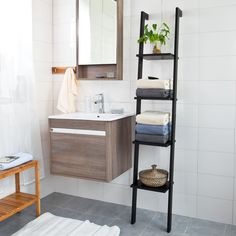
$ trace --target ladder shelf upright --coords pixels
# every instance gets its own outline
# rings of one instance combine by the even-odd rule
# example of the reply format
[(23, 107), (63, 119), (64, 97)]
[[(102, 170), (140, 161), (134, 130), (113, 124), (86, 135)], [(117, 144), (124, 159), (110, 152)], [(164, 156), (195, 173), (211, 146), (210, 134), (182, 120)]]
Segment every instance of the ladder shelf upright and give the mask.
[[(138, 79), (141, 79), (143, 74), (143, 64), (144, 60), (173, 60), (173, 95), (167, 98), (156, 98), (140, 97), (136, 97), (136, 115), (141, 114), (141, 104), (142, 100), (166, 100), (172, 102), (172, 107), (171, 136), (170, 141), (164, 144), (160, 143), (146, 142), (136, 140), (133, 142), (135, 146), (134, 151), (133, 183), (131, 186), (133, 191), (132, 192), (132, 205), (131, 224), (135, 224), (136, 220), (137, 196), (137, 190), (139, 189), (156, 192), (165, 193), (168, 191), (168, 199), (167, 222), (167, 233), (171, 232), (172, 220), (172, 212), (173, 190), (173, 186), (174, 182), (173, 178), (174, 170), (174, 164), (175, 142), (176, 116), (177, 90), (178, 64), (179, 34), (179, 22), (182, 15), (182, 11), (177, 6), (175, 13), (175, 29), (174, 50), (174, 54), (170, 53), (152, 54), (144, 54), (144, 44), (142, 43), (139, 44), (139, 54), (137, 54), (138, 60)], [(144, 145), (164, 147), (170, 147), (170, 157), (169, 174), (169, 178), (167, 182), (164, 186), (156, 188), (148, 187), (142, 184), (138, 178), (139, 145)], [(146, 12), (141, 12), (140, 33), (140, 38), (144, 33), (145, 21), (149, 20), (149, 16)]]

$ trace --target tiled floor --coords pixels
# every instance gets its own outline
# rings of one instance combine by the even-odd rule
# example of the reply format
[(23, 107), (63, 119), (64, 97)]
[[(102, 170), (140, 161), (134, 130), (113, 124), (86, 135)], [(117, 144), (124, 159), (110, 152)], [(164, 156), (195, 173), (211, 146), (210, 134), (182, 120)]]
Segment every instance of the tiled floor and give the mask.
[[(53, 193), (42, 200), (42, 212), (50, 212), (56, 215), (82, 220), (89, 220), (92, 222), (102, 225), (106, 224), (110, 226), (115, 225), (119, 226), (121, 230), (121, 235), (130, 236), (134, 235), (137, 236), (151, 236), (153, 235), (158, 236), (167, 235), (184, 236), (236, 236), (236, 227), (234, 226), (222, 224), (196, 219), (174, 215), (173, 220), (173, 226), (172, 233), (168, 234), (165, 232), (166, 222), (166, 215), (162, 213), (157, 213), (145, 210), (137, 210), (137, 223), (134, 225), (130, 225), (130, 207), (86, 199), (57, 193)], [(0, 224), (0, 236), (8, 236), (20, 229), (27, 223), (36, 218), (34, 215), (35, 211), (34, 207), (31, 207), (5, 221)]]

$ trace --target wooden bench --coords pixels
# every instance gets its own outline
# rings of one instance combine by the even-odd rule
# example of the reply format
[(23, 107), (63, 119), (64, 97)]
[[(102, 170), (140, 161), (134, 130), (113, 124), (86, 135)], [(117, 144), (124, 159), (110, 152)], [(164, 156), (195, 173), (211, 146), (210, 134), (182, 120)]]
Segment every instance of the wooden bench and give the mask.
[[(28, 162), (19, 166), (7, 170), (1, 171), (0, 172), (0, 180), (10, 176), (15, 175), (15, 193), (12, 194), (0, 199), (0, 222), (19, 212), (28, 207), (34, 204), (36, 204), (36, 216), (38, 217), (40, 214), (41, 209), (40, 204), (40, 179), (39, 162), (35, 160)], [(35, 194), (30, 194), (21, 192), (20, 189), (20, 173), (26, 170), (31, 169), (29, 168), (34, 168), (35, 170)]]

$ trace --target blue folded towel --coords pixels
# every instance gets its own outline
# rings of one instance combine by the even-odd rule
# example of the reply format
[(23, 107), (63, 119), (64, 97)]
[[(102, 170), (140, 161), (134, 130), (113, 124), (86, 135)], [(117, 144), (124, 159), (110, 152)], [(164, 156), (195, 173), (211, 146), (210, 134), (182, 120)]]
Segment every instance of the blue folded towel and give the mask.
[(154, 125), (140, 124), (136, 124), (136, 132), (140, 134), (144, 134), (161, 135), (166, 135), (170, 133), (171, 127), (170, 123), (166, 124), (168, 125)]

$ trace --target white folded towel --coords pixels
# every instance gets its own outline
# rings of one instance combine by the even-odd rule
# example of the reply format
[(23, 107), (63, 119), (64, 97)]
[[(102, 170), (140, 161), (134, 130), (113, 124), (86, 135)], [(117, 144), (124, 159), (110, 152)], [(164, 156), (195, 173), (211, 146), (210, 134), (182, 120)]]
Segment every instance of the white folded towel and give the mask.
[(172, 80), (166, 80), (152, 79), (154, 80), (150, 79), (141, 79), (137, 80), (137, 88), (141, 88), (146, 89), (150, 88), (154, 89), (152, 88), (161, 89), (166, 89), (168, 90), (173, 88), (173, 84)]
[(136, 116), (136, 122), (141, 124), (158, 125), (166, 125), (171, 121), (171, 117), (170, 113), (166, 112), (156, 111), (146, 111)]
[(58, 100), (57, 108), (64, 113), (73, 113), (76, 111), (75, 104), (75, 98), (78, 93), (77, 89), (77, 85), (76, 78), (74, 72), (72, 68), (68, 68), (65, 73), (61, 88), (59, 95)]
[(120, 236), (120, 229), (116, 226), (108, 227), (110, 226), (100, 226), (95, 224), (88, 221), (83, 221), (72, 219), (56, 216), (50, 213), (45, 213), (33, 221), (32, 221), (26, 225), (19, 231), (11, 236), (45, 236), (43, 235), (52, 236), (66, 236), (64, 235), (71, 236)]
[(18, 153), (12, 156), (20, 157), (19, 158), (9, 163), (0, 163), (0, 170), (6, 170), (20, 165), (30, 161), (33, 160), (33, 156), (31, 154), (27, 153), (21, 153), (23, 152), (19, 153)]

